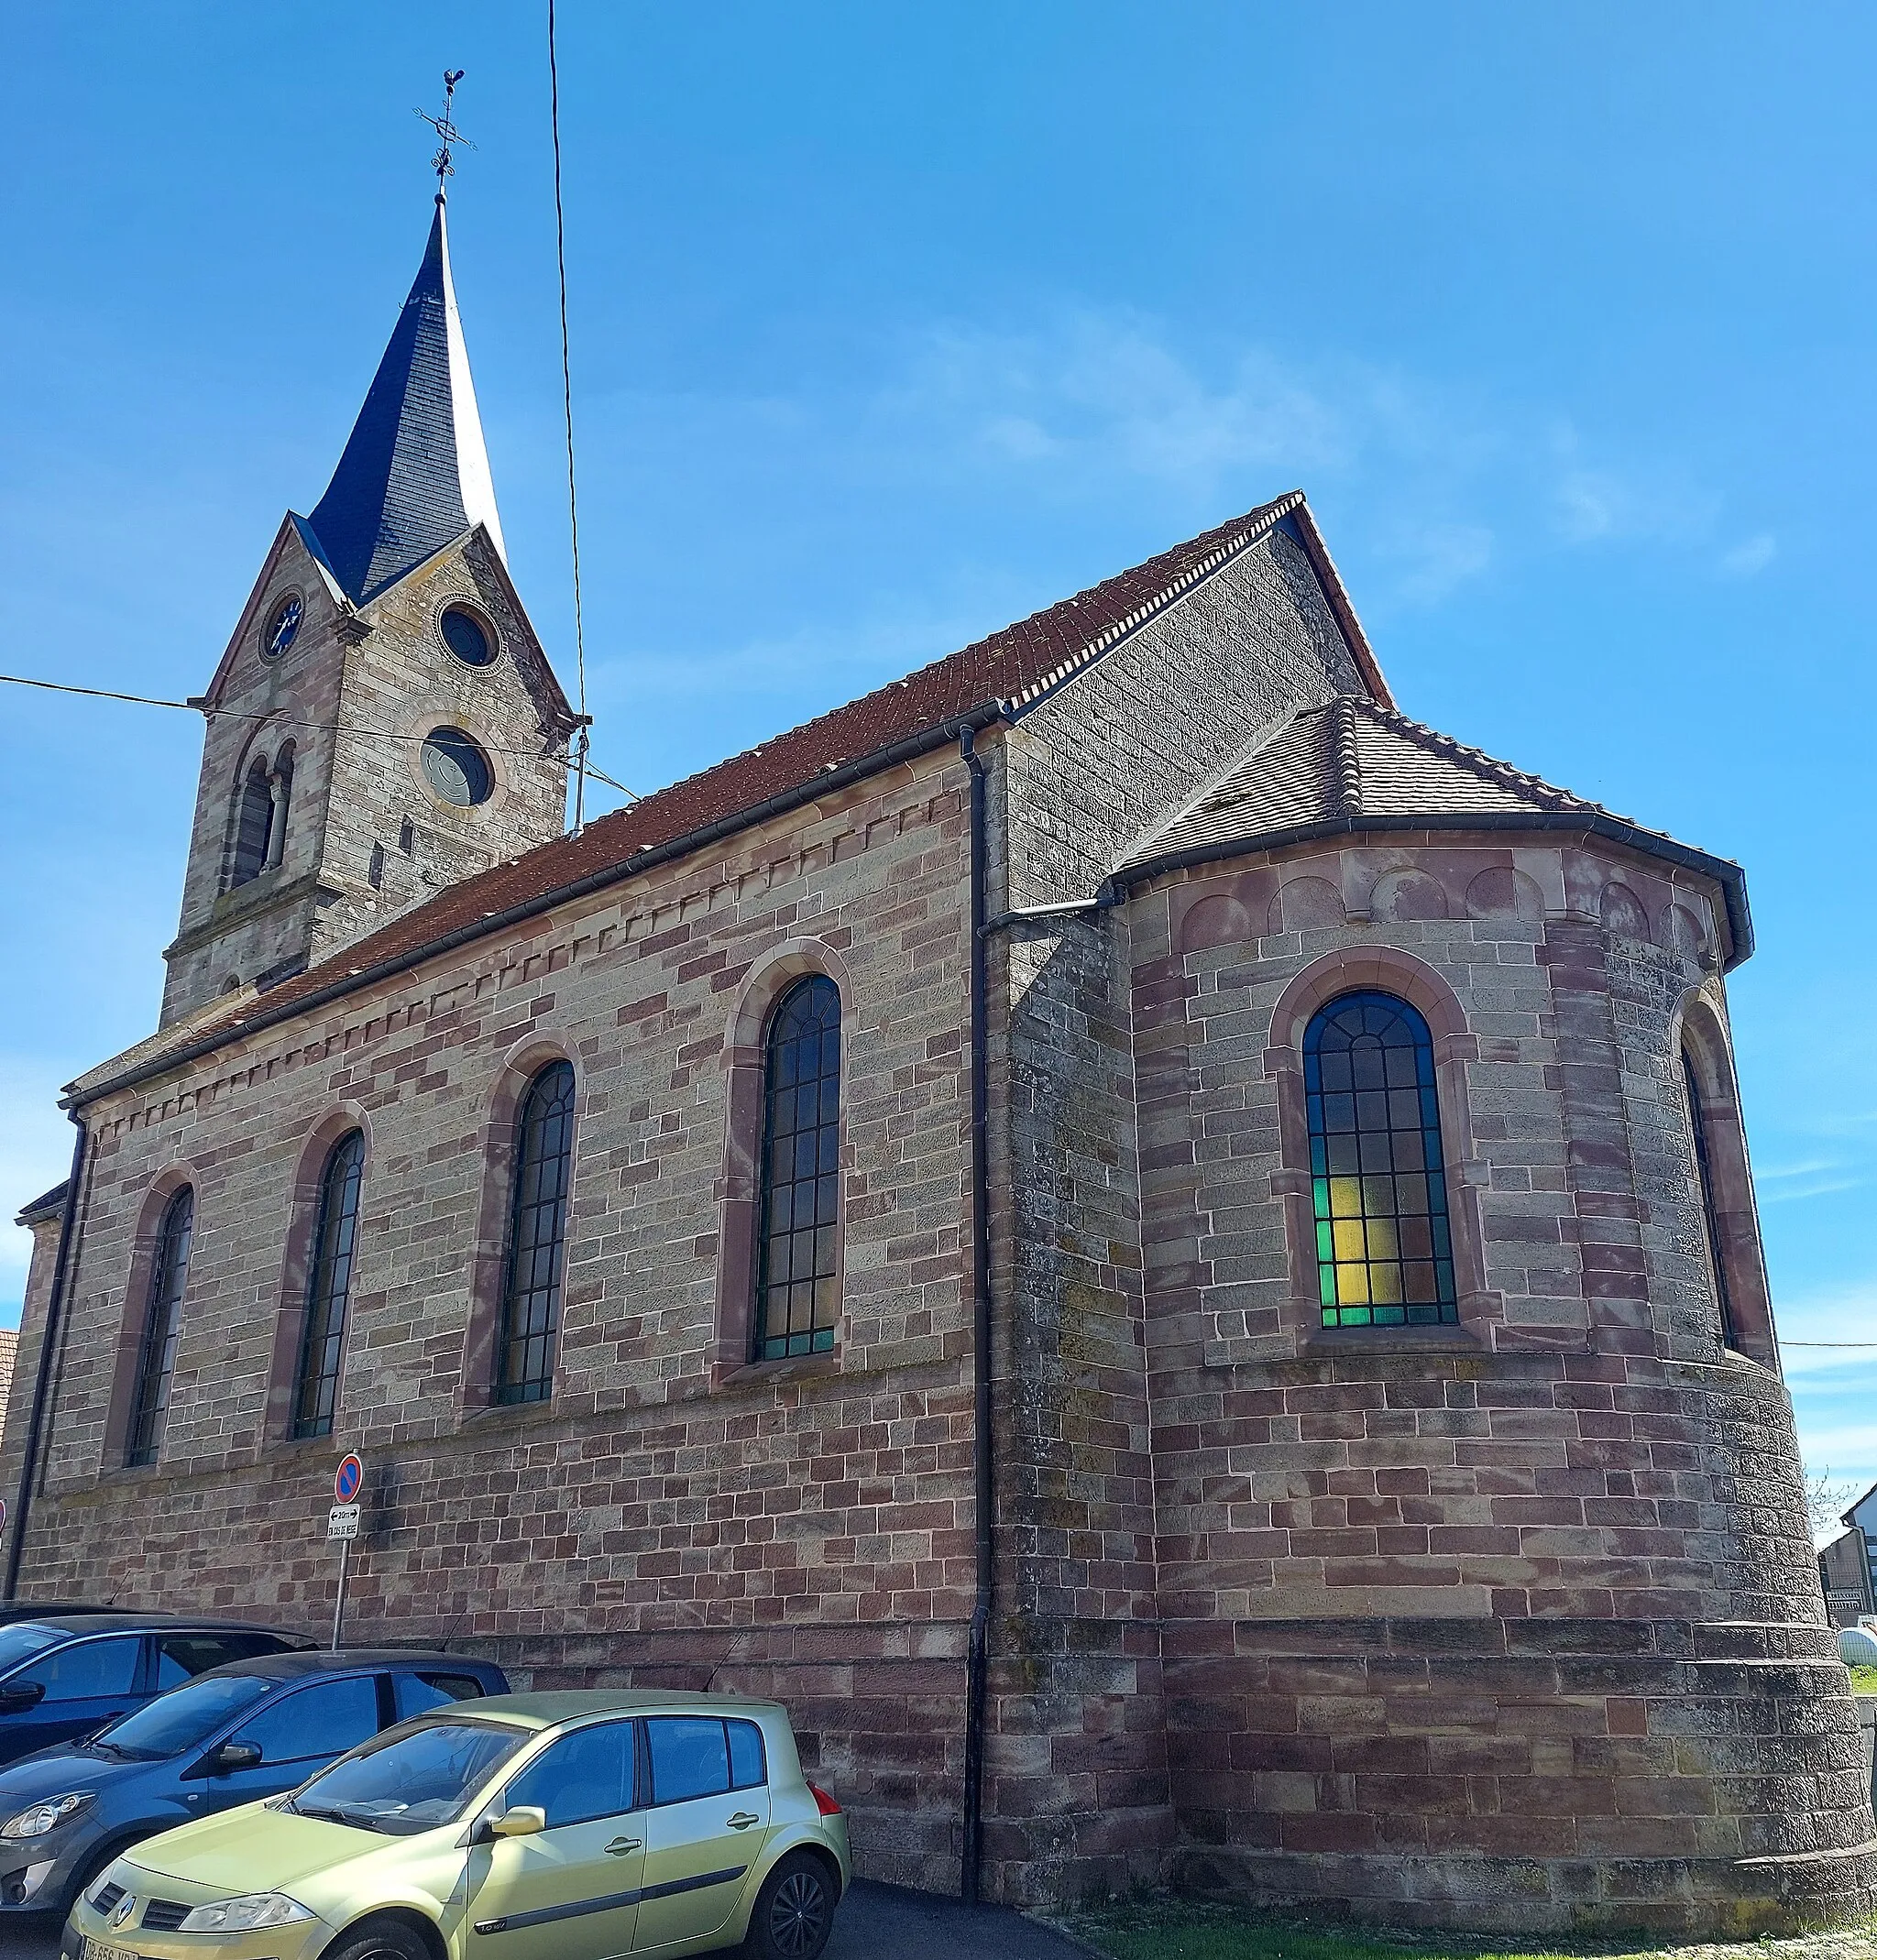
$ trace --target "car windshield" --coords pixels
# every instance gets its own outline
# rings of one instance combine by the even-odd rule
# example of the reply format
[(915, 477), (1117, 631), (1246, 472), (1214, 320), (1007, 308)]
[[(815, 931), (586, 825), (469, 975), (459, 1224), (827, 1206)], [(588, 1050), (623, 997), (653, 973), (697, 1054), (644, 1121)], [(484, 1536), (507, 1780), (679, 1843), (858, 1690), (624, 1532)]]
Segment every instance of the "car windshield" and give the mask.
[(319, 1817), (390, 1834), (413, 1834), (456, 1822), (477, 1792), (531, 1732), (487, 1722), (423, 1720), (393, 1727), (306, 1782), (283, 1807), (302, 1815)]
[(32, 1622), (19, 1622), (0, 1628), (0, 1675), (67, 1637), (64, 1632)]
[(227, 1720), (273, 1690), (279, 1683), (260, 1675), (202, 1677), (164, 1694), (148, 1705), (106, 1726), (91, 1745), (109, 1754), (146, 1760), (166, 1758), (198, 1746)]

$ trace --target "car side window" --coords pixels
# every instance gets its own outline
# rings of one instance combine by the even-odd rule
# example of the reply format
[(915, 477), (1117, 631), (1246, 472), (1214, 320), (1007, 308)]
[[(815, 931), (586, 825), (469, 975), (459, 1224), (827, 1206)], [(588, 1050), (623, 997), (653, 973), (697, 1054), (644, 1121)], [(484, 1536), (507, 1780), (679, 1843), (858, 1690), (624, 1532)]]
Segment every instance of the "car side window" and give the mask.
[(630, 1722), (615, 1722), (581, 1729), (560, 1738), (510, 1782), (504, 1800), (506, 1807), (538, 1806), (544, 1812), (548, 1830), (623, 1813), (634, 1807), (635, 1762), (633, 1727)]
[(766, 1780), (766, 1765), (762, 1732), (755, 1723), (739, 1719), (726, 1719), (725, 1726), (728, 1738), (732, 1789), (761, 1787)]
[(420, 1674), (400, 1674), (394, 1677), (396, 1715), (401, 1721), (444, 1704), (482, 1697), (487, 1692), (481, 1681), (472, 1676), (431, 1672)]
[(164, 1635), (158, 1640), (158, 1692), (164, 1692), (208, 1670), (273, 1650), (269, 1643), (257, 1641), (253, 1636), (214, 1634)]
[(80, 1643), (30, 1663), (15, 1678), (16, 1681), (33, 1681), (44, 1684), (44, 1703), (71, 1702), (129, 1693), (135, 1685), (141, 1651), (141, 1638), (135, 1636)]
[(316, 1683), (294, 1690), (242, 1722), (230, 1739), (259, 1746), (264, 1765), (272, 1765), (335, 1757), (378, 1734), (379, 1722), (376, 1678), (357, 1675)]
[(730, 1761), (723, 1720), (712, 1717), (674, 1716), (649, 1718), (646, 1725), (653, 1803), (663, 1804), (722, 1794), (731, 1789)]

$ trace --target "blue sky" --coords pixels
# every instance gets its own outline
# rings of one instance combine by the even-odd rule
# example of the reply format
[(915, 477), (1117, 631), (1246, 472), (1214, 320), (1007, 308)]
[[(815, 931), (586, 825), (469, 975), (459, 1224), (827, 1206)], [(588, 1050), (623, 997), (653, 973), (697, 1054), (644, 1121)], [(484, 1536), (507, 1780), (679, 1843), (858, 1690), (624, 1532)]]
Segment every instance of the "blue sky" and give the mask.
[[(1790, 1339), (1877, 1340), (1877, 1255), (1865, 1225), (1877, 1166), (1877, 1048), (1861, 995), (1874, 939), (1859, 845), (1872, 772), (1846, 722), (1862, 710), (1871, 631), (1873, 15), (1828, 0), (1798, 15), (1739, 4), (1288, 7), (1109, 0), (667, 8), (564, 0), (560, 46), (595, 760), (636, 787), (665, 782), (1298, 484), (1306, 487), (1405, 709), (1502, 757), (1747, 864), (1762, 951), (1732, 982), (1738, 1042), (1776, 1299)], [(445, 63), (467, 69), (458, 116), (471, 136), (451, 203), (457, 280), (515, 575), (571, 682), (543, 4), (165, 5), (27, 10), (13, 21), (0, 147), (0, 635), (5, 669), (180, 697), (205, 684), (283, 509), (318, 498), (416, 263), (428, 217), (426, 108)], [(6, 694), (0, 703), (0, 841), (13, 932), (0, 983), (0, 1197), (7, 1211), (61, 1176), (69, 1146), (57, 1086), (151, 1027), (179, 888), (201, 733), (192, 716)], [(1788, 1357), (1809, 1457), (1844, 1479), (1877, 1480), (1877, 1353), (1794, 1349)], [(0, 1308), (17, 1308), (25, 1235), (0, 1234)]]

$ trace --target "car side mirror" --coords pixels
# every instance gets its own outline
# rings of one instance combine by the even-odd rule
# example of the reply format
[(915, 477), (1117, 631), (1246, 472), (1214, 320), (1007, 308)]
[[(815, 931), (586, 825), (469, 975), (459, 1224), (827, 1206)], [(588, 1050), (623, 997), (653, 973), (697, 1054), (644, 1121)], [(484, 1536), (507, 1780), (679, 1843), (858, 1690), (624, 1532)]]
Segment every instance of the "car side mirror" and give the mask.
[(45, 1683), (35, 1681), (23, 1681), (0, 1688), (0, 1714), (18, 1713), (37, 1705), (43, 1700), (46, 1692)]
[(545, 1811), (538, 1806), (522, 1805), (510, 1807), (488, 1822), (488, 1830), (490, 1838), (510, 1838), (539, 1834), (546, 1829)]
[(260, 1746), (250, 1742), (233, 1740), (222, 1744), (210, 1753), (203, 1767), (211, 1773), (224, 1774), (258, 1767), (263, 1759), (263, 1752)]

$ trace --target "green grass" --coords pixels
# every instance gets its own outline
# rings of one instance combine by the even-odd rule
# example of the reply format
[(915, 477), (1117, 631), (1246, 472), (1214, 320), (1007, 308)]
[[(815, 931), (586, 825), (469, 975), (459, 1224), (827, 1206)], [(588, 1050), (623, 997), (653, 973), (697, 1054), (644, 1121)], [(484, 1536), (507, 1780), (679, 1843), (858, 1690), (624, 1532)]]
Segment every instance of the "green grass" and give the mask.
[(1877, 1667), (1864, 1666), (1850, 1666), (1850, 1672), (1854, 1692), (1861, 1694), (1877, 1694)]
[[(1277, 1919), (1252, 1910), (1180, 1900), (1143, 1899), (1061, 1917), (1063, 1930), (1110, 1960), (1577, 1960), (1588, 1954), (1663, 1955), (1644, 1938), (1547, 1946), (1497, 1945), (1491, 1938), (1382, 1929), (1363, 1929)], [(1807, 1942), (1759, 1943), (1798, 1960)], [(1844, 1960), (1846, 1947), (1842, 1932), (1831, 1944), (1830, 1960)], [(1858, 1950), (1877, 1955), (1877, 1945), (1858, 1942)]]

